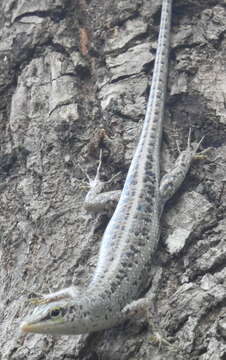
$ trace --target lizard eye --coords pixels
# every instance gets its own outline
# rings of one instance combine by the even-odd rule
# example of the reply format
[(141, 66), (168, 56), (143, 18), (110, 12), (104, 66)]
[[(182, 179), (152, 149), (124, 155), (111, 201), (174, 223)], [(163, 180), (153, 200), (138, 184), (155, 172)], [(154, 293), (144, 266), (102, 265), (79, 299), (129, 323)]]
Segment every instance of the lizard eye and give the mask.
[(52, 317), (58, 317), (61, 313), (61, 308), (59, 307), (55, 307), (57, 308), (52, 309), (50, 315)]

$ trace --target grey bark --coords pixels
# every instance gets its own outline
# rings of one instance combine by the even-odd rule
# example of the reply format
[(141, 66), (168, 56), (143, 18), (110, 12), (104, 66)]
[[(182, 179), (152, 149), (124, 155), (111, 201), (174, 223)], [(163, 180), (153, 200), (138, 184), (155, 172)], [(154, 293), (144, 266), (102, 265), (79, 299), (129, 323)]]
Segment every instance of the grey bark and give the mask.
[[(55, 337), (31, 334), (23, 338), (18, 336), (19, 324), (31, 308), (25, 300), (34, 293), (45, 293), (71, 285), (83, 285), (89, 279), (95, 266), (101, 237), (110, 215), (105, 213), (99, 218), (85, 212), (82, 206), (87, 190), (84, 184), (85, 176), (80, 166), (91, 176), (95, 176), (100, 146), (104, 149), (103, 179), (107, 180), (120, 171), (120, 175), (111, 186), (111, 190), (122, 187), (144, 116), (156, 45), (161, 1), (147, 0), (39, 0), (2, 0), (0, 6), (0, 87), (1, 95), (0, 118), (0, 228), (0, 297), (0, 359), (72, 359), (91, 360), (175, 359), (226, 359), (226, 227), (225, 223), (226, 193), (225, 187), (226, 173), (226, 38), (226, 0), (174, 0), (168, 95), (164, 124), (162, 169), (163, 173), (177, 157), (178, 147), (185, 148), (189, 129), (192, 128), (192, 140), (196, 144), (204, 134), (203, 148), (211, 148), (206, 157), (196, 161), (180, 191), (168, 204), (162, 220), (161, 240), (152, 273), (158, 272), (161, 276), (154, 287), (155, 329), (165, 338), (169, 338), (173, 346), (155, 344), (152, 327), (145, 318), (132, 320), (116, 328), (80, 337)], [(108, 135), (107, 142), (101, 129)]]

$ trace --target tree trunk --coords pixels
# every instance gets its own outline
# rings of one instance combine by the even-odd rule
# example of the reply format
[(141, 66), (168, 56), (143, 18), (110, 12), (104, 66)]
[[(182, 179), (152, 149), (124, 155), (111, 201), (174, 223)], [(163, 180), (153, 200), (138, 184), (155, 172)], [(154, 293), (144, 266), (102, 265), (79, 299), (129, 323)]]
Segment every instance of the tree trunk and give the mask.
[[(144, 318), (131, 320), (115, 328), (89, 335), (56, 337), (30, 334), (25, 337), (18, 337), (18, 326), (33, 307), (25, 300), (37, 293), (46, 293), (69, 286), (86, 284), (94, 270), (101, 238), (111, 214), (94, 215), (86, 212), (82, 206), (87, 191), (85, 171), (93, 178), (97, 168), (100, 148), (104, 149), (101, 178), (106, 181), (119, 172), (110, 185), (110, 190), (122, 188), (143, 121), (155, 55), (161, 6), (161, 0), (2, 0), (0, 5), (1, 21), (0, 62), (1, 120), (0, 157), (1, 235), (0, 250), (1, 264), (0, 277), (1, 313), (0, 332), (0, 359), (50, 359), (109, 360), (162, 359), (226, 359), (226, 229), (225, 221), (226, 193), (225, 184), (226, 154), (226, 13), (225, 0), (174, 0), (167, 102), (165, 112), (161, 166), (163, 175), (178, 156), (178, 148), (185, 149), (190, 128), (194, 146), (205, 136), (200, 150), (212, 148), (195, 161), (181, 189), (167, 205), (161, 221), (161, 239), (150, 275), (153, 279), (153, 325)], [(163, 340), (157, 345), (157, 332)]]

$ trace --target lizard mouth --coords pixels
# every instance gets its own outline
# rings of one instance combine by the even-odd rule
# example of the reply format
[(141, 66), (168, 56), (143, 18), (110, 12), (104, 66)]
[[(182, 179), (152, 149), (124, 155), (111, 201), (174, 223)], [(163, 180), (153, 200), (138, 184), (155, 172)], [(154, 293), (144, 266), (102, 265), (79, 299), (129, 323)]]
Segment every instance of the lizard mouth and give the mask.
[(61, 321), (57, 322), (44, 324), (41, 322), (32, 323), (24, 322), (20, 325), (20, 332), (23, 334), (31, 333), (50, 334), (61, 334), (61, 328), (63, 325)]
[(26, 322), (23, 322), (20, 326), (20, 330), (22, 333), (37, 332), (39, 331), (37, 330), (41, 328), (41, 324), (39, 323), (34, 324), (30, 323), (30, 324)]

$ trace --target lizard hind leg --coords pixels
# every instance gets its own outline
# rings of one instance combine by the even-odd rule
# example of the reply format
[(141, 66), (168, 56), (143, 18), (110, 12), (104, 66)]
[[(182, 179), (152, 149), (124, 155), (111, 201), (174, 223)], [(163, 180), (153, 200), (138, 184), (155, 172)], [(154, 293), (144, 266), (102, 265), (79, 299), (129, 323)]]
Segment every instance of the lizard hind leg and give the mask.
[(188, 137), (187, 146), (185, 150), (180, 153), (172, 169), (163, 176), (160, 183), (160, 188), (159, 188), (161, 199), (162, 204), (161, 205), (163, 209), (165, 203), (171, 198), (178, 189), (184, 180), (187, 173), (191, 165), (193, 159), (197, 156), (196, 154), (204, 138), (204, 136), (194, 148), (192, 148), (191, 143), (191, 130), (190, 128)]
[(110, 180), (104, 182), (100, 180), (100, 170), (102, 163), (102, 149), (100, 150), (99, 163), (97, 169), (95, 178), (93, 179), (92, 179), (87, 175), (89, 182), (89, 190), (85, 198), (84, 205), (84, 206), (88, 211), (93, 212), (98, 212), (105, 211), (110, 207), (112, 207), (111, 203), (113, 203), (113, 208), (115, 205), (115, 203), (117, 203), (121, 194), (121, 190), (119, 190), (107, 191), (103, 192), (105, 186), (109, 185), (120, 173), (118, 173), (112, 176)]

